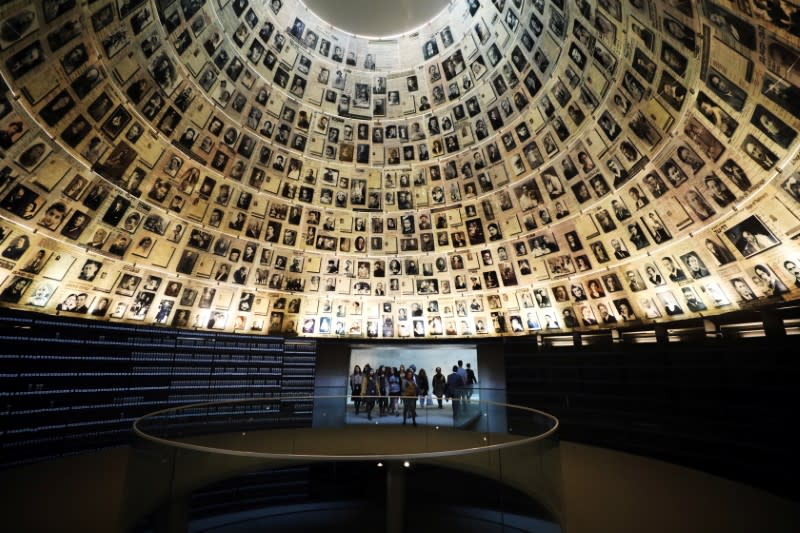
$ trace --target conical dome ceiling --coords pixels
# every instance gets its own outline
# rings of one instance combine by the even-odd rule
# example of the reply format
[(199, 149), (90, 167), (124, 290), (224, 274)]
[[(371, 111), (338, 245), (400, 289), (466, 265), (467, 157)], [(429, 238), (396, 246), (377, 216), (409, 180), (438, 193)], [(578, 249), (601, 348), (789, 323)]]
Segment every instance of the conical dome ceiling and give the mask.
[(450, 338), (615, 327), (709, 315), (796, 299), (800, 291), (798, 148), (798, 8), (787, 2), (464, 0), (425, 3), (428, 11), (395, 1), (406, 18), (373, 1), (365, 23), (345, 7), (343, 23), (324, 9), (343, 2), (219, 0), (43, 2), (5, 1), (0, 8), (0, 158), (0, 300), (3, 306), (96, 319), (202, 329), (291, 335), (387, 338)]

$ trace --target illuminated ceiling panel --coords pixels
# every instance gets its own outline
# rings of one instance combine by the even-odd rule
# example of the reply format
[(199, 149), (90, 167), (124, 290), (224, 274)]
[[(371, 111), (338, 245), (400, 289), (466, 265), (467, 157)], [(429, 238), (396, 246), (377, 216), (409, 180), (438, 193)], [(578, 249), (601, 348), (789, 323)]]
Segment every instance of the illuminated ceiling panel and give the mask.
[(324, 21), (337, 28), (355, 35), (372, 36), (394, 36), (414, 31), (430, 22), (445, 9), (450, 2), (446, 0), (352, 0), (334, 2), (323, 0), (305, 0), (305, 5)]

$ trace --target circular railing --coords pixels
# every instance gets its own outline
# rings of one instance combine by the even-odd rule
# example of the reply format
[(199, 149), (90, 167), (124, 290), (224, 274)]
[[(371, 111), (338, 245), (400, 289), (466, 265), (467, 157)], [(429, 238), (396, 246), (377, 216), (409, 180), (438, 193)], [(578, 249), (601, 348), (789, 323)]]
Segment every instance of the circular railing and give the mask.
[[(559, 420), (541, 411), (487, 399), (505, 399), (502, 391), (483, 389), (462, 390), (453, 397), (443, 400), (440, 408), (437, 398), (400, 398), (397, 403), (386, 397), (318, 396), (283, 396), (191, 404), (160, 410), (137, 419), (132, 427), (139, 438), (128, 483), (138, 491), (147, 488), (152, 510), (169, 502), (182, 501), (199, 488), (248, 472), (310, 463), (337, 462), (373, 462), (386, 473), (388, 516), (402, 516), (402, 472), (419, 464), (443, 467), (494, 480), (521, 492), (541, 504), (556, 521), (561, 515), (561, 479), (560, 456), (556, 435)], [(399, 521), (387, 518), (387, 531), (395, 531)]]
[[(153, 443), (207, 453), (286, 460), (318, 460), (415, 459), (452, 456), (526, 445), (552, 437), (558, 429), (558, 419), (535, 409), (476, 398), (477, 390), (474, 398), (443, 399), (441, 409), (436, 398), (422, 402), (414, 397), (416, 417), (403, 415), (404, 401), (401, 397), (395, 406), (390, 397), (360, 398), (358, 413), (352, 398), (345, 396), (294, 396), (201, 403), (163, 409), (146, 415), (134, 421), (133, 428), (137, 436)], [(294, 427), (298, 413), (307, 415), (312, 412), (312, 427)], [(371, 414), (366, 414), (370, 402), (374, 402)]]

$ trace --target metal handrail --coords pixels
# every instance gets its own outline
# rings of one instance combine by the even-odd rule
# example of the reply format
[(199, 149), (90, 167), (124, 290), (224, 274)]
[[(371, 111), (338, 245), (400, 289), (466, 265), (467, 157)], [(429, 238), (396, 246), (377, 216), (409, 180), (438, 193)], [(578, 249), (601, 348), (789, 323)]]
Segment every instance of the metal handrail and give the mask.
[[(545, 417), (552, 424), (550, 428), (538, 435), (518, 438), (510, 441), (455, 449), (451, 450), (397, 454), (367, 454), (283, 453), (257, 452), (207, 446), (155, 436), (141, 428), (142, 423), (155, 417), (184, 410), (223, 406), (228, 405), (259, 403), (280, 400), (298, 401), (340, 399), (346, 401), (350, 396), (332, 395), (330, 396), (297, 396), (264, 398), (259, 400), (243, 399), (198, 403), (163, 409), (144, 415), (133, 422), (133, 431), (138, 437), (157, 444), (201, 452), (243, 457), (284, 460), (334, 460), (343, 461), (419, 459), (454, 456), (519, 446), (546, 439), (555, 434), (559, 426), (559, 420), (548, 413), (528, 407), (484, 400), (471, 400), (481, 405), (509, 408)], [(295, 431), (298, 429), (286, 428), (275, 428), (274, 431)]]

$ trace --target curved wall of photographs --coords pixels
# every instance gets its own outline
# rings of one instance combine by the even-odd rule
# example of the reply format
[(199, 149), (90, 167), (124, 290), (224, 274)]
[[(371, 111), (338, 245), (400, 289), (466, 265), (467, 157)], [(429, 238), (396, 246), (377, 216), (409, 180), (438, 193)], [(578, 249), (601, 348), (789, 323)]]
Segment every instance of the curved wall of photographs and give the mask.
[(0, 4), (0, 68), (5, 82), (0, 99), (0, 295), (2, 306), (106, 320), (288, 335), (417, 338), (503, 335), (670, 320), (780, 302), (800, 296), (798, 141), (800, 118), (800, 8), (786, 1), (458, 0), (413, 33), (382, 40), (350, 35), (315, 17), (301, 2), (233, 0), (3, 0)]

